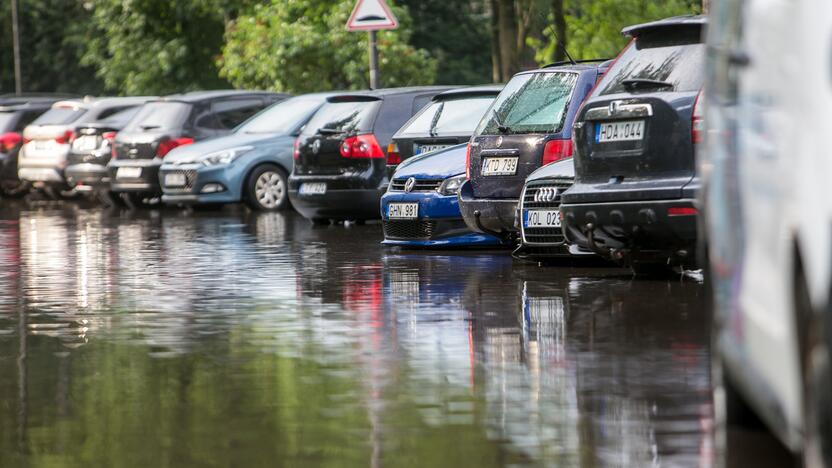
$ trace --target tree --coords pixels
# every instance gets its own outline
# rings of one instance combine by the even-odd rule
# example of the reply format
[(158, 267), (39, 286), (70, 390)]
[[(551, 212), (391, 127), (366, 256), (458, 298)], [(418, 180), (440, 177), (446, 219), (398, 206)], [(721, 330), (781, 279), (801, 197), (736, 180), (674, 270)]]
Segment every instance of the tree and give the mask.
[[(217, 62), (222, 76), (238, 87), (254, 87), (293, 92), (306, 92), (333, 89), (356, 89), (368, 87), (367, 34), (346, 32), (345, 26), (354, 4), (353, 0), (340, 0), (335, 3), (325, 0), (272, 0), (269, 4), (255, 6), (228, 26), (221, 58)], [(379, 31), (378, 38), (382, 84), (386, 87), (434, 83), (438, 63), (426, 51), (409, 46), (411, 22), (406, 10), (400, 7), (392, 7), (400, 23), (399, 29), (392, 31)]]

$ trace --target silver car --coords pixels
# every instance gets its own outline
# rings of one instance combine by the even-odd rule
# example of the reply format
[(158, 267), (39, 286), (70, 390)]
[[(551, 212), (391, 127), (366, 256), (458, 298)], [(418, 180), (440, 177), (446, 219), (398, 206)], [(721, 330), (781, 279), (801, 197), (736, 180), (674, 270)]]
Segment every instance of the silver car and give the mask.
[(63, 171), (67, 163), (67, 156), (70, 150), (72, 141), (75, 137), (75, 130), (80, 125), (101, 120), (118, 112), (141, 105), (152, 97), (96, 98), (87, 97), (82, 99), (60, 101), (55, 103), (50, 110), (43, 114), (23, 130), (24, 143), (18, 157), (18, 175), (21, 180), (31, 182), (37, 187), (56, 186), (63, 188), (66, 184)]

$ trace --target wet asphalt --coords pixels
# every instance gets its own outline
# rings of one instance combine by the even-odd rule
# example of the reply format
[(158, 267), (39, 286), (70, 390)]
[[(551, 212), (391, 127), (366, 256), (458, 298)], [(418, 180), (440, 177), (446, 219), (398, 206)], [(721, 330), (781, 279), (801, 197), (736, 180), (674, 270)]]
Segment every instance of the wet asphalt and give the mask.
[[(701, 280), (695, 273), (667, 279), (635, 280), (627, 270), (595, 265), (541, 266), (514, 261), (507, 251), (409, 251), (383, 248), (380, 224), (314, 227), (294, 213), (253, 213), (238, 207), (210, 210), (108, 210), (75, 202), (2, 202), (0, 218), (0, 467), (91, 466), (113, 467), (402, 466), (704, 467), (714, 464), (713, 427), (709, 369), (709, 324)], [(744, 437), (750, 458), (736, 466), (784, 466), (772, 440)]]

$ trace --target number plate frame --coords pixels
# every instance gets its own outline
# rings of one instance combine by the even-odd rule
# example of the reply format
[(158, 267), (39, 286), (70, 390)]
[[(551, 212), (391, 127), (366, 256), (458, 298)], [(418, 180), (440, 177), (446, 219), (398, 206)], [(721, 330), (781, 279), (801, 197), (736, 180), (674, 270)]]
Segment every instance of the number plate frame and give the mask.
[(620, 121), (600, 122), (596, 123), (594, 141), (598, 144), (633, 141), (644, 141), (644, 134), (645, 120), (628, 120), (626, 121)]
[(170, 187), (182, 187), (186, 186), (187, 180), (185, 174), (179, 173), (171, 173), (165, 175), (165, 186)]
[(142, 171), (142, 167), (126, 166), (117, 168), (116, 175), (116, 179), (136, 179), (141, 177)]
[(388, 203), (388, 219), (395, 220), (409, 220), (418, 219), (419, 211), (419, 203)]
[(314, 182), (310, 183), (302, 183), (298, 191), (299, 195), (324, 195), (327, 190), (327, 184), (324, 182)]
[[(524, 229), (535, 228), (561, 228), (560, 210), (547, 210), (530, 209), (524, 210), (523, 217), (523, 225)], [(530, 223), (534, 217), (534, 224)]]
[(481, 174), (483, 176), (511, 176), (516, 175), (519, 161), (519, 157), (513, 156), (511, 157), (486, 157), (482, 159)]

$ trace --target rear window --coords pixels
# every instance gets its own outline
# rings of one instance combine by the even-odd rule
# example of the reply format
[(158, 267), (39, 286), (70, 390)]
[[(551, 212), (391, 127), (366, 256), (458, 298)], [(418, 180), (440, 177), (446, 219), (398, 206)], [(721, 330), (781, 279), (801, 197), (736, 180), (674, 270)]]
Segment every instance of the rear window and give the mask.
[(701, 31), (697, 28), (678, 28), (672, 31), (665, 30), (642, 34), (624, 51), (614, 65), (606, 74), (598, 86), (598, 95), (644, 91), (653, 92), (662, 90), (683, 92), (700, 90), (703, 86), (704, 74), (705, 45), (701, 43)]
[(0, 112), (0, 133), (13, 130), (13, 127), (15, 119), (15, 112)]
[(476, 134), (489, 134), (508, 133), (512, 134), (535, 133), (557, 133), (561, 129), (572, 93), (578, 78), (578, 73), (562, 72), (547, 72), (543, 73), (523, 74), (513, 77), (497, 98), (478, 126)]
[(180, 102), (166, 102), (163, 101), (147, 103), (140, 108), (134, 117), (124, 129), (125, 133), (153, 130), (161, 130), (174, 129), (182, 127), (188, 116), (191, 109), (191, 105)]
[(407, 125), (399, 133), (403, 135), (471, 134), (488, 108), (494, 102), (494, 96), (477, 96), (445, 100), (433, 102), (422, 111)]
[(293, 131), (306, 121), (323, 103), (323, 99), (297, 98), (293, 98), (273, 105), (242, 124), (236, 131), (246, 133), (277, 133), (284, 134)]
[(66, 125), (74, 122), (87, 112), (87, 110), (83, 108), (67, 107), (53, 107), (36, 119), (33, 123), (33, 125)]
[(112, 114), (101, 121), (103, 123), (110, 125), (117, 126), (121, 127), (127, 124), (139, 111), (140, 107), (136, 106), (120, 111), (116, 113)]
[(329, 102), (320, 109), (305, 127), (304, 134), (313, 134), (321, 130), (325, 130), (342, 133), (365, 132), (371, 131), (375, 114), (381, 101), (375, 100), (371, 101), (345, 101)]

